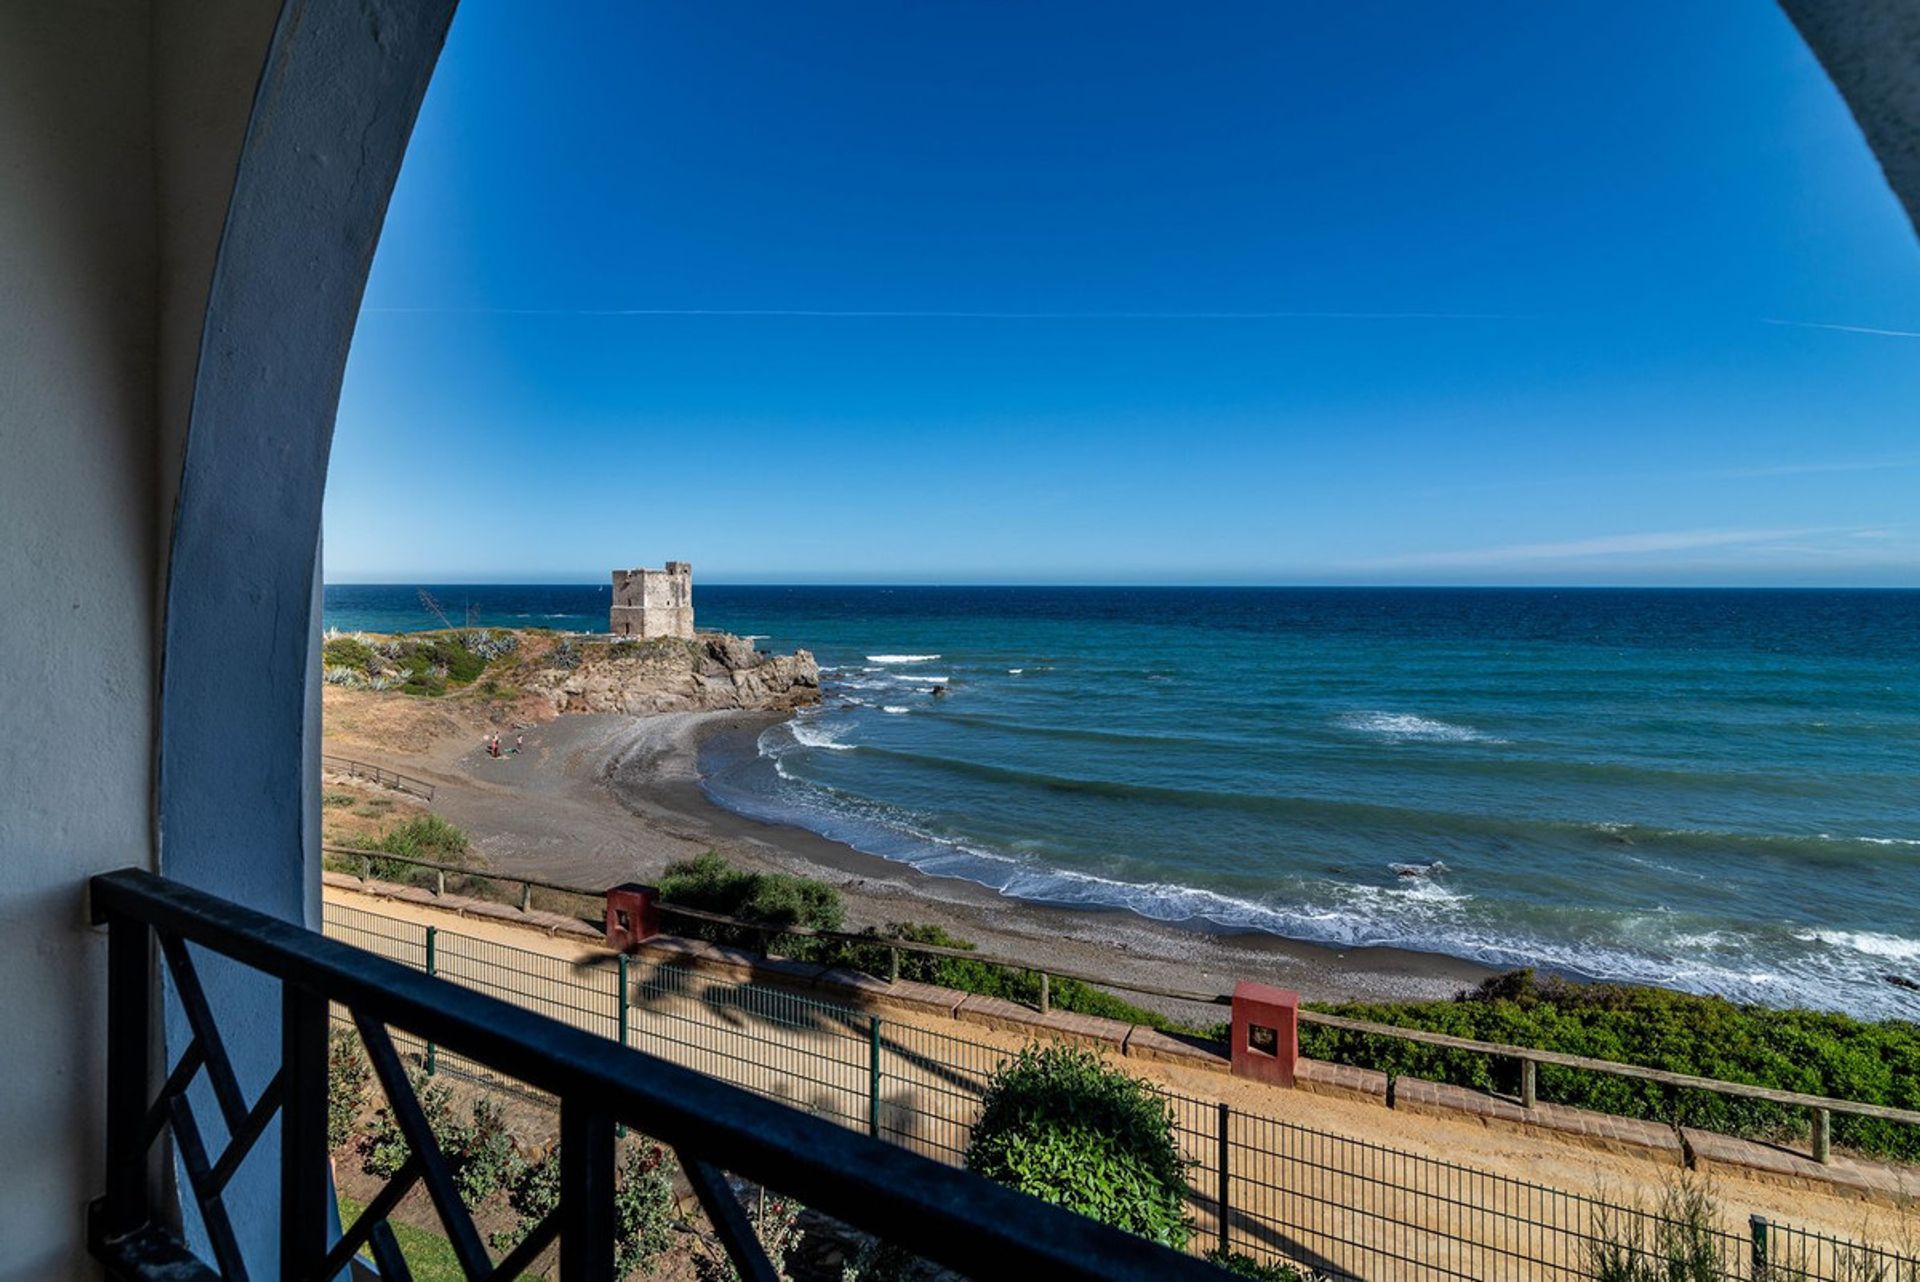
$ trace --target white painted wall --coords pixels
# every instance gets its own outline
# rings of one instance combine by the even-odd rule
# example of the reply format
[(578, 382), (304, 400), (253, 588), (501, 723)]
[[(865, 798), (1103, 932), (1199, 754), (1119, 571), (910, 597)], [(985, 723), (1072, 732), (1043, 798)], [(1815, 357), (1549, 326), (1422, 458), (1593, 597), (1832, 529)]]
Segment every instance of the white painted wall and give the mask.
[(163, 4), (159, 28), (146, 0), (13, 0), (0, 6), (0, 1022), (0, 1155), (0, 1280), (99, 1276), (83, 1250), (84, 1204), (99, 1192), (104, 937), (87, 925), (83, 881), (96, 870), (153, 865), (160, 614), (172, 510), (207, 285), (258, 68), (277, 2)]
[(123, 3), (0, 5), (0, 590), (0, 1021), (0, 1154), (8, 1155), (0, 1208), (0, 1280), (96, 1276), (80, 1252), (84, 1202), (99, 1190), (99, 1120), (104, 942), (86, 926), (82, 878), (93, 871), (151, 863), (159, 534), (153, 418), (154, 232), (146, 5)]

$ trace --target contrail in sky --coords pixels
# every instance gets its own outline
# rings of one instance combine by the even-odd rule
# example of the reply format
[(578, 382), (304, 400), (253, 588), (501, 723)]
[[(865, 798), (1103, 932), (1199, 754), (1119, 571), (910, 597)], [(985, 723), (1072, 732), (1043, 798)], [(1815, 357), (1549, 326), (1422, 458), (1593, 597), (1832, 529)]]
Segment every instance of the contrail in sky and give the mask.
[(1920, 331), (1914, 331), (1841, 324), (1799, 321), (1767, 318), (1762, 323), (1769, 325), (1879, 336), (1920, 339)]

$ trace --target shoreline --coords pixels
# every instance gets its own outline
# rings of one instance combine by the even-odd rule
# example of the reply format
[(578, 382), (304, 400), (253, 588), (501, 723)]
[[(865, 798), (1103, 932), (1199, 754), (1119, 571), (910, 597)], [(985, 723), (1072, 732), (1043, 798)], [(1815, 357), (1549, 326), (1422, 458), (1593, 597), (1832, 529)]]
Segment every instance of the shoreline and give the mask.
[[(850, 930), (904, 920), (935, 924), (993, 954), (1033, 964), (1167, 987), (1226, 992), (1241, 978), (1297, 989), (1310, 1001), (1444, 999), (1500, 971), (1482, 964), (1438, 954), (1383, 947), (1341, 948), (1259, 932), (1153, 920), (1128, 909), (1054, 905), (1012, 897), (974, 881), (930, 874), (795, 826), (734, 814), (707, 797), (698, 769), (702, 750), (750, 751), (759, 733), (788, 714), (713, 712), (634, 717), (576, 713), (528, 727), (525, 754), (495, 760), (478, 748), (460, 751), (466, 737), (418, 755), (409, 768), (427, 771), (438, 786), (435, 808), (470, 833), (479, 852), (498, 870), (590, 885), (655, 877), (670, 863), (712, 849), (744, 867), (812, 876), (840, 889)], [(1129, 1000), (1196, 1023), (1218, 1021), (1223, 1008), (1129, 993)]]

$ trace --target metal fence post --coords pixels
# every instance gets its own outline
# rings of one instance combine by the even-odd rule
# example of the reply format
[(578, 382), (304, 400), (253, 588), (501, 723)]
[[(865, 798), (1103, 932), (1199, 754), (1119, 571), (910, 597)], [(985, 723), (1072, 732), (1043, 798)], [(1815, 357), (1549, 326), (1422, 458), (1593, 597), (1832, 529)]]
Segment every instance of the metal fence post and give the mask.
[[(617, 956), (617, 998), (616, 1002), (617, 1034), (620, 1045), (624, 1048), (629, 1045), (630, 1018), (629, 1005), (629, 956), (623, 952)], [(617, 1124), (615, 1130), (616, 1138), (624, 1138), (627, 1130), (623, 1122)]]
[(1230, 1146), (1229, 1139), (1230, 1109), (1228, 1103), (1220, 1102), (1217, 1107), (1218, 1138), (1217, 1145), (1217, 1207), (1219, 1250), (1224, 1253), (1230, 1251)]
[(1763, 1282), (1769, 1269), (1769, 1223), (1764, 1216), (1755, 1214), (1750, 1216), (1750, 1273), (1755, 1282)]
[[(437, 974), (437, 927), (430, 925), (425, 928), (425, 971), (430, 976)], [(430, 1040), (425, 1043), (424, 1062), (424, 1070), (427, 1075), (433, 1075), (436, 1070), (436, 1049), (434, 1043)]]
[(881, 1085), (881, 1049), (880, 1020), (878, 1016), (869, 1016), (869, 1042), (870, 1062), (869, 1085), (869, 1135), (878, 1137), (880, 1129)]

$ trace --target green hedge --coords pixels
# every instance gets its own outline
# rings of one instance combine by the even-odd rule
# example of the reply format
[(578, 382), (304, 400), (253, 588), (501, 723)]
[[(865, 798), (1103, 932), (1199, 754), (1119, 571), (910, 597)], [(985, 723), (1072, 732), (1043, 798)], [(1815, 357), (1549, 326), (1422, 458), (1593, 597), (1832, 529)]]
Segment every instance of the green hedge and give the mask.
[(1115, 1227), (1150, 1238), (1177, 1250), (1186, 1247), (1193, 1229), (1186, 1217), (1187, 1165), (1176, 1140), (1170, 1105), (1143, 1081), (1106, 1064), (1093, 1052), (1059, 1043), (1027, 1046), (993, 1071), (964, 1157), (969, 1170)]
[[(1641, 986), (1573, 983), (1520, 971), (1494, 978), (1448, 1002), (1314, 1004), (1314, 1009), (1368, 1021), (1616, 1061), (1728, 1081), (1920, 1110), (1920, 1026), (1904, 1021), (1867, 1022), (1826, 1012), (1772, 1009)], [(1614, 1114), (1689, 1125), (1733, 1135), (1771, 1139), (1797, 1139), (1809, 1133), (1805, 1110), (1551, 1065), (1538, 1066), (1538, 1098)], [(1303, 1024), (1301, 1053), (1315, 1058), (1491, 1091), (1516, 1092), (1519, 1069), (1515, 1061)], [(1920, 1127), (1834, 1114), (1833, 1139), (1864, 1152), (1905, 1160), (1920, 1160)]]
[[(845, 907), (837, 888), (821, 881), (785, 873), (754, 873), (735, 868), (711, 850), (693, 860), (670, 864), (659, 883), (662, 898), (670, 903), (735, 917), (772, 927), (772, 948), (782, 956), (857, 969), (882, 978), (891, 974), (891, 940), (970, 950), (976, 945), (933, 924), (894, 923), (861, 931), (872, 943), (816, 939), (782, 932), (779, 928), (795, 926), (834, 931), (841, 930)], [(1037, 1006), (1040, 994), (1039, 972), (968, 958), (951, 958), (901, 951), (900, 978)], [(1205, 1032), (1076, 980), (1054, 976), (1050, 982), (1050, 1003), (1058, 1009), (1188, 1034)], [(761, 931), (673, 916), (667, 915), (675, 932), (753, 950), (760, 946)]]

